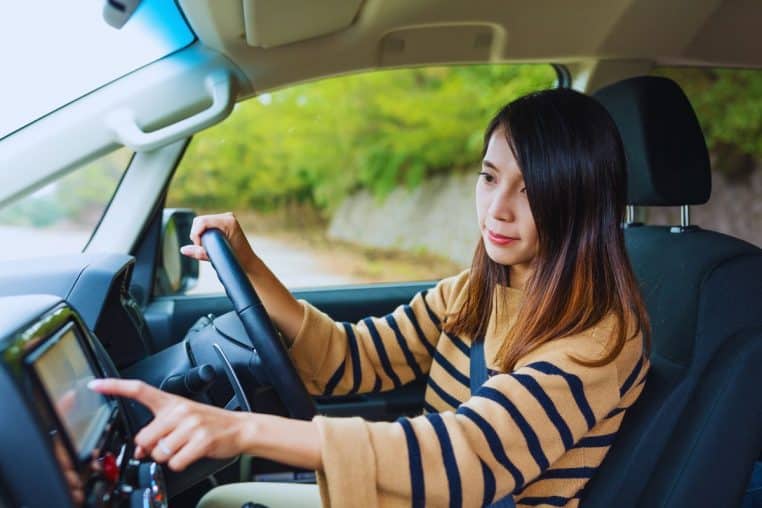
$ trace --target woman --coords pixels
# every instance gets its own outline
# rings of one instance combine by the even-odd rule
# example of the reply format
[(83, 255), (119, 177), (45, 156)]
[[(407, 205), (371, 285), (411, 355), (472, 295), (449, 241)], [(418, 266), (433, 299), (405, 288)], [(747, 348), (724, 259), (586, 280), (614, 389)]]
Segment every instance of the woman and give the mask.
[[(504, 499), (523, 505), (575, 506), (585, 485), (604, 458), (628, 408), (640, 395), (647, 370), (648, 319), (625, 251), (621, 229), (626, 197), (625, 161), (619, 133), (604, 108), (589, 97), (565, 88), (531, 94), (506, 105), (486, 128), (484, 156), (476, 187), (477, 216), (481, 234), (471, 269), (445, 280), (383, 318), (367, 318), (355, 325), (337, 323), (305, 302), (297, 302), (251, 250), (232, 214), (198, 218), (183, 254), (206, 259), (198, 237), (205, 228), (218, 227), (226, 233), (274, 322), (288, 340), (294, 365), (312, 394), (342, 394), (389, 390), (427, 375), (428, 381), (424, 415), (375, 424), (358, 418), (315, 417), (310, 423), (261, 414), (232, 413), (169, 395), (135, 381), (105, 381), (95, 384), (98, 391), (135, 398), (148, 406), (157, 417), (136, 436), (138, 451), (179, 471), (201, 456), (228, 457), (246, 453), (317, 471), (324, 506), (427, 505), (482, 506)], [(201, 502), (205, 506), (239, 506), (247, 500), (269, 504), (255, 483), (216, 488)], [(481, 342), (491, 376), (471, 393), (470, 356)], [(281, 488), (284, 495), (304, 492), (290, 486)]]

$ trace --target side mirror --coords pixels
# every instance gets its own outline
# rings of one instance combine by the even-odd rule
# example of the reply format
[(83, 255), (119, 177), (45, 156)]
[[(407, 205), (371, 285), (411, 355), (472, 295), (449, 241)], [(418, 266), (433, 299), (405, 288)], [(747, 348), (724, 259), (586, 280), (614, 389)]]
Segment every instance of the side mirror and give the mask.
[(198, 280), (199, 272), (199, 261), (180, 254), (180, 246), (188, 243), (192, 222), (195, 217), (195, 212), (189, 209), (164, 209), (163, 214), (159, 258), (157, 265), (154, 290), (155, 295), (169, 295), (183, 293), (195, 286)]

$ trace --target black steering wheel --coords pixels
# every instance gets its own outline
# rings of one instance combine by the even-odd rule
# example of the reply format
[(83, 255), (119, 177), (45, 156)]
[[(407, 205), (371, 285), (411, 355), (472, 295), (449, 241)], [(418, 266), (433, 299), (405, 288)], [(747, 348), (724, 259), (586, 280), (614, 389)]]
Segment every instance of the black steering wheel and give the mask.
[(269, 381), (288, 411), (291, 417), (309, 421), (316, 413), (315, 405), (298, 375), (261, 301), (233, 252), (225, 236), (219, 229), (212, 228), (204, 231), (201, 237), (201, 243), (227, 294), (251, 342), (260, 358)]

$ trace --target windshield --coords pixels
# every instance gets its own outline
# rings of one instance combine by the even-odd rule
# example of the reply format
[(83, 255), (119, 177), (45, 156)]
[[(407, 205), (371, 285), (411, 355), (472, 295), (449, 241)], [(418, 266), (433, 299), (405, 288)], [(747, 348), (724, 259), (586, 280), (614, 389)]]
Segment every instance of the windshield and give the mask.
[(113, 80), (190, 44), (195, 38), (174, 2), (167, 0), (143, 0), (123, 27), (119, 30), (106, 23), (103, 14), (105, 1), (74, 1), (45, 0), (30, 2), (3, 2), (0, 8), (0, 46), (3, 50), (3, 78), (0, 85), (0, 139), (18, 129)]

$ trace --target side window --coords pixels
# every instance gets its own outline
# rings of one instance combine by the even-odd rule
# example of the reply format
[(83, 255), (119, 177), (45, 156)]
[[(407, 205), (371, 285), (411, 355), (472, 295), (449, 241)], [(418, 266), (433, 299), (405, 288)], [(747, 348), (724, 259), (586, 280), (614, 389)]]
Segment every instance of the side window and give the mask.
[(122, 148), (69, 172), (33, 193), (0, 207), (0, 238), (5, 246), (13, 246), (0, 251), (0, 259), (17, 259), (82, 252), (108, 204), (133, 154), (129, 149)]
[[(365, 283), (431, 280), (449, 276), (469, 266), (478, 237), (473, 194), (486, 124), (501, 106), (522, 94), (554, 86), (556, 75), (551, 65), (486, 65), (424, 68), (375, 72), (322, 80), (261, 95), (238, 105), (228, 120), (194, 137), (170, 185), (167, 207), (194, 209), (197, 214), (235, 211), (257, 253), (289, 288)], [(207, 263), (202, 263), (198, 285), (189, 292), (204, 293), (222, 290)]]
[[(762, 73), (758, 70), (660, 67), (655, 70), (655, 74), (673, 79), (683, 88), (697, 114), (709, 149), (712, 168), (712, 193), (709, 202), (704, 205), (691, 207), (691, 222), (704, 228), (722, 232), (762, 246), (762, 93)], [(652, 207), (647, 212), (647, 222), (654, 224), (679, 224), (679, 209)]]

